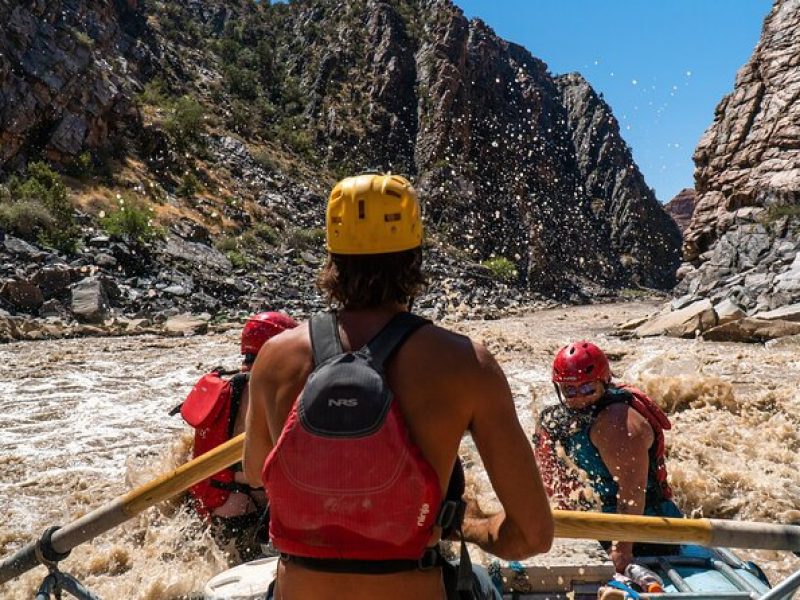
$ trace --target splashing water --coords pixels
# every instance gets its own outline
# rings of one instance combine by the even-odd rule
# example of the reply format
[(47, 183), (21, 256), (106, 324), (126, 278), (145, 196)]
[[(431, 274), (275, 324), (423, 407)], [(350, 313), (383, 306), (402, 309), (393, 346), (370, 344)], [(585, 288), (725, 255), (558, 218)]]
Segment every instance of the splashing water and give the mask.
[[(669, 412), (674, 428), (666, 434), (669, 448), (668, 467), (680, 507), (696, 516), (787, 522), (800, 519), (800, 476), (797, 459), (800, 446), (800, 354), (792, 347), (708, 343), (664, 338), (624, 341), (609, 335), (613, 325), (649, 313), (654, 307), (643, 303), (553, 309), (522, 318), (455, 323), (454, 328), (487, 344), (506, 370), (523, 427), (531, 435), (538, 410), (554, 400), (549, 367), (556, 350), (574, 338), (591, 338), (607, 351), (619, 379), (639, 385)], [(187, 460), (192, 434), (180, 419), (166, 413), (185, 396), (199, 376), (221, 363), (230, 368), (237, 364), (237, 334), (231, 333), (179, 339), (139, 338), (89, 339), (18, 343), (0, 347), (0, 364), (6, 365), (0, 384), (0, 556), (6, 557), (51, 525), (65, 523)], [(178, 499), (150, 509), (125, 524), (74, 550), (60, 566), (106, 600), (176, 599), (200, 593), (207, 579), (228, 567), (232, 558)], [(484, 511), (493, 512), (499, 506), (469, 437), (461, 447), (467, 466), (468, 488)], [(787, 553), (737, 551), (742, 557), (758, 561), (773, 579), (800, 568), (800, 560)], [(46, 572), (42, 566), (1, 587), (0, 597), (18, 600), (31, 598)], [(551, 554), (554, 560), (599, 560), (596, 547), (576, 542), (558, 542)]]

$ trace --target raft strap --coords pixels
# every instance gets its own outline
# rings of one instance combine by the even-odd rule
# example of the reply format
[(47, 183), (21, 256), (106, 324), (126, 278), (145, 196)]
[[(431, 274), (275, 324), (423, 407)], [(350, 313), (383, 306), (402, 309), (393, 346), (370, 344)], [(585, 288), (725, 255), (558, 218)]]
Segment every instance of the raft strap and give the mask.
[(57, 530), (61, 528), (60, 526), (52, 526), (45, 531), (37, 542), (34, 550), (36, 558), (40, 563), (53, 568), (58, 562), (67, 558), (70, 554), (71, 550), (64, 552), (57, 552), (52, 545), (52, 534)]

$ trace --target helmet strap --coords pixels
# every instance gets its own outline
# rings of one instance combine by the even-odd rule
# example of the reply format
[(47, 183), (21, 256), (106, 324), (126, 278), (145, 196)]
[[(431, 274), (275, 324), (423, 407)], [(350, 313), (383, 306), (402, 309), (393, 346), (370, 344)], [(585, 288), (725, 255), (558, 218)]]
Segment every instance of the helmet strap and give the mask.
[(566, 403), (563, 395), (560, 388), (559, 384), (555, 382), (553, 382), (554, 387), (558, 398), (561, 405), (569, 410), (571, 410), (569, 406)]

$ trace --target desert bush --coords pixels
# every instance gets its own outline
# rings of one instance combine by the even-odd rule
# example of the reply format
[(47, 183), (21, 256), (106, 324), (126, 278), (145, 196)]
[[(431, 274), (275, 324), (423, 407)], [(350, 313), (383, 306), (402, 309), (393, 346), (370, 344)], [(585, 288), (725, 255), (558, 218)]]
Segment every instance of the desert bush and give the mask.
[(518, 276), (518, 273), (516, 267), (512, 261), (504, 257), (500, 256), (501, 257), (495, 257), (482, 261), (481, 264), (489, 270), (494, 278), (502, 281), (509, 282), (516, 280)]
[(148, 244), (164, 236), (164, 231), (153, 222), (152, 210), (131, 202), (121, 202), (119, 208), (112, 213), (100, 219), (101, 227), (111, 235), (121, 238), (127, 241), (142, 244)]
[(286, 241), (289, 246), (300, 249), (321, 249), (325, 241), (325, 230), (322, 228), (295, 228), (290, 231)]
[(13, 177), (9, 180), (3, 202), (3, 221), (8, 229), (14, 231), (25, 239), (69, 253), (76, 249), (80, 232), (74, 220), (74, 211), (61, 176), (43, 162), (37, 162), (29, 164), (24, 177)]

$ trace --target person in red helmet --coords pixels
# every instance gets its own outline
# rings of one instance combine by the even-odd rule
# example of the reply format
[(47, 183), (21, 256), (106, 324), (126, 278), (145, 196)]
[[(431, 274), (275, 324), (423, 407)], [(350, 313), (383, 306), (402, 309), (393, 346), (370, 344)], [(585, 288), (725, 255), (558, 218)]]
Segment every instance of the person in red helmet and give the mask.
[[(673, 502), (665, 465), (664, 431), (672, 428), (668, 418), (656, 404), (640, 390), (629, 385), (613, 383), (611, 368), (605, 354), (596, 344), (583, 340), (571, 343), (559, 350), (552, 364), (552, 380), (560, 403), (542, 411), (535, 441), (536, 453), (548, 491), (563, 508), (585, 508), (591, 501), (583, 491), (576, 468), (585, 473), (591, 486), (590, 495), (599, 501), (602, 512), (671, 517), (684, 516)], [(678, 547), (666, 545), (600, 542), (609, 550), (616, 569), (620, 573), (638, 556), (676, 553)]]
[[(183, 417), (195, 430), (193, 457), (199, 456), (243, 432), (249, 403), (248, 383), (250, 370), (262, 346), (270, 339), (285, 331), (296, 327), (297, 323), (289, 316), (279, 312), (261, 312), (250, 317), (245, 324), (241, 334), (240, 346), (242, 361), (239, 372), (229, 379), (224, 378), (222, 369), (217, 369), (201, 378), (179, 408)], [(195, 511), (212, 524), (215, 537), (224, 542), (233, 541), (241, 560), (251, 560), (259, 555), (261, 539), (256, 535), (262, 528), (267, 503), (263, 489), (251, 487), (243, 474), (240, 462), (191, 487), (189, 491)]]

